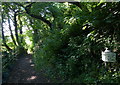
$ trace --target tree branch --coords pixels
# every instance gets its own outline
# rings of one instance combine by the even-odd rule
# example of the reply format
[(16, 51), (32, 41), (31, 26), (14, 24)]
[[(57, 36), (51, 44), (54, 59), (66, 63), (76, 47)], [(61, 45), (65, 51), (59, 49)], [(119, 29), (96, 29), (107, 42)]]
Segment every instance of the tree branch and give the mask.
[(31, 3), (25, 7), (21, 4), (17, 3), (14, 4), (21, 6), (25, 9), (25, 10), (27, 14), (34, 18), (41, 20), (45, 23), (51, 28), (52, 28), (52, 26), (51, 22), (45, 19), (45, 18), (38, 15), (37, 15), (30, 13), (30, 9), (32, 5), (32, 4), (36, 3), (34, 2), (32, 3)]
[(82, 8), (80, 4), (80, 2), (67, 2), (70, 3), (74, 5), (75, 5), (81, 9), (82, 9)]
[(47, 20), (43, 17), (33, 14), (30, 13), (30, 7), (31, 7), (33, 3), (32, 3), (30, 4), (29, 5), (25, 7), (26, 13), (30, 15), (31, 17), (42, 20), (44, 22), (49, 25), (50, 29), (52, 24), (51, 25), (50, 21)]

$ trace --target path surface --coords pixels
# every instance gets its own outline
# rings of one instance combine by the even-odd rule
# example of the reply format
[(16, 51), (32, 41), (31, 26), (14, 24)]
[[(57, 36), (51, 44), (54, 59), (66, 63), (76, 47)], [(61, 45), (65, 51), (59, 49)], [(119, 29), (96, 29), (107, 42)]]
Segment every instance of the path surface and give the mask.
[(42, 72), (39, 72), (39, 73), (35, 71), (34, 66), (31, 55), (27, 55), (27, 56), (22, 57), (18, 59), (15, 66), (12, 71), (8, 80), (7, 83), (50, 83), (50, 80), (45, 77)]

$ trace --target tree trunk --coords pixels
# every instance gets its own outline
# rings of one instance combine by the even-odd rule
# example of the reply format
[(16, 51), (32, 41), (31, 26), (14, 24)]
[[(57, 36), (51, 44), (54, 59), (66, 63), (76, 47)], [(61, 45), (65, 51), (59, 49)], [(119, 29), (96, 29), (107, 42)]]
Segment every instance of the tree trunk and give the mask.
[(15, 45), (17, 45), (15, 39), (14, 40), (14, 35), (13, 35), (10, 23), (10, 18), (8, 14), (8, 20), (9, 28), (12, 40)]
[(13, 50), (6, 44), (6, 42), (3, 29), (3, 18), (2, 16), (2, 21), (1, 25), (2, 29), (2, 40), (4, 45), (8, 50), (9, 51)]
[(19, 27), (20, 37), (20, 43), (24, 42), (23, 41), (23, 38), (22, 33), (23, 35), (22, 26), (22, 22), (20, 18), (20, 16), (18, 16), (19, 23)]
[(14, 20), (15, 32), (16, 39), (18, 46), (20, 45), (18, 33), (17, 20), (16, 18), (17, 16), (16, 12), (14, 15)]

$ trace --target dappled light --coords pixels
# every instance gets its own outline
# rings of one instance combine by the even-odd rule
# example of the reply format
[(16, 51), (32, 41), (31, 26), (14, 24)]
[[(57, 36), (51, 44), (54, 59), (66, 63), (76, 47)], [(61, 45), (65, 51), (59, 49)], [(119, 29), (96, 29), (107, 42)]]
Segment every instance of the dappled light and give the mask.
[(31, 56), (32, 55), (28, 55), (26, 56), (25, 56), (19, 59), (16, 67), (14, 69), (13, 67), (13, 72), (12, 72), (10, 77), (7, 82), (10, 83), (18, 82), (21, 83), (32, 83), (30, 82), (37, 83), (50, 82), (50, 81), (43, 77), (43, 75), (41, 72), (40, 74), (36, 73), (36, 72), (33, 67), (34, 67), (34, 64), (30, 64), (33, 63)]
[(33, 60), (29, 59), (29, 62), (32, 63), (32, 61)]
[(33, 67), (34, 67), (34, 64), (29, 65)]
[(31, 76), (31, 77), (26, 80), (33, 80), (37, 78), (36, 76)]
[[(86, 83), (84, 84), (91, 83), (96, 83), (94, 84), (103, 83), (120, 83), (120, 24), (120, 2), (111, 2), (113, 3), (104, 2), (104, 0), (100, 0), (99, 2), (90, 3), (72, 2), (2, 2), (1, 9), (2, 7), (1, 14), (1, 37), (0, 41), (2, 42), (0, 51), (2, 52), (2, 82), (5, 83), (64, 83)], [(30, 1), (32, 0), (27, 0)]]

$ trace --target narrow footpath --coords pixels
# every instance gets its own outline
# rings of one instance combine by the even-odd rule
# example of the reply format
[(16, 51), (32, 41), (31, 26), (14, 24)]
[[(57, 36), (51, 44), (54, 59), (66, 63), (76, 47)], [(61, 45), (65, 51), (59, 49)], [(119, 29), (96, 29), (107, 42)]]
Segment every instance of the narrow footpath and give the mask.
[(35, 71), (34, 66), (34, 64), (32, 60), (32, 56), (30, 55), (26, 55), (28, 56), (24, 56), (20, 58), (16, 61), (15, 66), (12, 70), (12, 71), (8, 80), (7, 83), (50, 83), (51, 81), (47, 78), (45, 77), (43, 72), (39, 72), (39, 73)]

